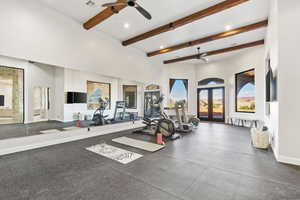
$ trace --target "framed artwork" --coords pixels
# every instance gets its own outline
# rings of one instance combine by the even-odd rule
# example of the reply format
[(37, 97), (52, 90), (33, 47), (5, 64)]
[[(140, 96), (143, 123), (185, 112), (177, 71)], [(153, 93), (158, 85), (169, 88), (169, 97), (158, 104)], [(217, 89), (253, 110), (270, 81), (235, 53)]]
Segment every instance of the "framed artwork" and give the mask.
[(235, 75), (235, 80), (236, 88), (235, 86), (236, 108), (236, 112), (251, 113), (255, 113), (256, 111), (255, 92), (256, 92), (255, 79), (255, 69), (251, 69), (246, 71), (239, 73)]
[(108, 107), (110, 110), (111, 106), (111, 84), (109, 83), (105, 83), (97, 82), (87, 81), (87, 104), (88, 110), (95, 110), (100, 107), (99, 101), (101, 97), (103, 100), (107, 100), (109, 101), (109, 105)]

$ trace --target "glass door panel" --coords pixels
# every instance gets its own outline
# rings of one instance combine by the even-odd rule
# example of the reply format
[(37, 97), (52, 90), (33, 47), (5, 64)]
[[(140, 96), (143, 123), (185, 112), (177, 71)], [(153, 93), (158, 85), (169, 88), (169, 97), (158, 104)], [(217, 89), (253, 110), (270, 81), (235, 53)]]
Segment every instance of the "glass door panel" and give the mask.
[(224, 118), (224, 102), (223, 104), (224, 98), (224, 89), (222, 88), (215, 88), (217, 89), (212, 89), (212, 118), (215, 120), (223, 120)]
[(198, 113), (200, 119), (208, 119), (209, 117), (209, 101), (208, 103), (209, 97), (209, 90), (207, 89), (201, 89), (199, 93), (198, 94), (198, 106), (199, 112), (198, 110), (199, 115)]
[(224, 87), (219, 87), (217, 88), (210, 88), (198, 89), (198, 118), (202, 120), (209, 121), (215, 121), (224, 122), (225, 117), (224, 115), (225, 111), (224, 102)]

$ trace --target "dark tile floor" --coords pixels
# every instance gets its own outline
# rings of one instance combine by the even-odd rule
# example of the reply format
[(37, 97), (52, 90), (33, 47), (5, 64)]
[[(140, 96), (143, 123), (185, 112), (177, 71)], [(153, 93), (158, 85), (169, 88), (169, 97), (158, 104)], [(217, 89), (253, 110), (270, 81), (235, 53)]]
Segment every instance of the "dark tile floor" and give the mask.
[[(195, 133), (185, 135), (182, 139), (167, 143), (167, 147), (159, 152), (151, 153), (110, 142), (112, 138), (131, 134), (127, 132), (98, 137), (10, 155), (0, 157), (0, 199), (11, 200), (15, 199), (34, 200), (173, 200), (228, 200), (292, 200), (300, 199), (300, 168), (293, 166), (281, 164), (276, 162), (271, 151), (264, 151), (253, 149), (250, 144), (249, 130), (245, 128), (233, 127), (221, 124), (202, 123)], [(86, 147), (104, 142), (144, 155), (145, 156), (129, 164), (124, 165), (85, 150)], [(132, 134), (129, 137), (140, 138), (147, 140), (153, 139), (147, 136)]]

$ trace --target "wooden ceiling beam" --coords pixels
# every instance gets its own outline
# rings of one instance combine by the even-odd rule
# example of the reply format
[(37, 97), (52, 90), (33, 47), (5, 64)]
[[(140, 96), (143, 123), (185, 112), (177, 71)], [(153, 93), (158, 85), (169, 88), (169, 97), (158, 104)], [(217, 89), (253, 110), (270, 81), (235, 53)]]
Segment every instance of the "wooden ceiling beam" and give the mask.
[[(122, 6), (115, 6), (110, 8), (106, 8), (95, 16), (93, 17), (83, 24), (83, 27), (87, 30), (91, 29), (92, 28), (102, 22), (109, 18), (113, 15), (117, 13), (126, 7), (128, 6), (126, 5)], [(127, 0), (118, 0), (116, 1), (121, 3), (123, 2), (127, 2)]]
[(137, 42), (160, 34), (166, 32), (173, 30), (177, 28), (193, 22), (212, 15), (236, 6), (245, 2), (250, 1), (248, 0), (225, 0), (225, 1), (200, 11), (193, 14), (177, 20), (168, 24), (159, 27), (147, 32), (134, 37), (122, 42), (123, 46), (127, 46)]
[[(204, 57), (211, 56), (226, 53), (234, 51), (239, 50), (256, 46), (262, 45), (264, 44), (264, 40), (261, 40), (257, 41), (240, 45), (227, 48), (211, 51), (201, 53), (204, 54), (208, 54)], [(169, 64), (184, 61), (193, 59), (197, 59), (199, 55), (197, 54), (193, 55), (192, 55), (184, 57), (174, 59), (170, 60), (164, 61), (164, 64)]]
[(209, 42), (216, 40), (225, 38), (243, 33), (265, 27), (268, 25), (268, 20), (264, 20), (256, 23), (241, 27), (228, 31), (217, 34), (191, 41), (172, 46), (159, 50), (154, 51), (146, 54), (148, 55), (146, 56), (150, 57), (161, 54), (167, 53), (181, 49)]

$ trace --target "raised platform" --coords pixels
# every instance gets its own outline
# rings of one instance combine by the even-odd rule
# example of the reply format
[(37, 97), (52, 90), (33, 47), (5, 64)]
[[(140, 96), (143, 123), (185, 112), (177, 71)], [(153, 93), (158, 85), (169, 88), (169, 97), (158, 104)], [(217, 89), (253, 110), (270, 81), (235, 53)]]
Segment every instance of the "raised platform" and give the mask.
[(89, 132), (88, 128), (84, 128), (67, 131), (62, 132), (58, 133), (53, 133), (38, 135), (22, 137), (9, 139), (0, 140), (0, 156), (33, 149), (40, 148), (53, 145), (70, 142), (103, 135), (119, 132), (123, 131), (136, 129), (146, 127), (141, 121), (135, 121), (135, 123), (127, 122), (96, 127), (91, 127)]

